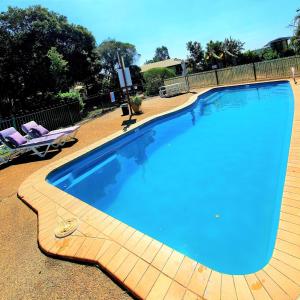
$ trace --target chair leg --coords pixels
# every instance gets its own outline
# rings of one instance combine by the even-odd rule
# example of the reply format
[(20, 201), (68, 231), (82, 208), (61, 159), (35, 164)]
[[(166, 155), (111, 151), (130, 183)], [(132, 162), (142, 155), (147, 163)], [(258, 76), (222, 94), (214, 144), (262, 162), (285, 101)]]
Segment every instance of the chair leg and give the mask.
[(0, 164), (3, 163), (3, 164), (7, 163), (10, 159), (10, 156), (4, 158), (2, 157), (0, 157)]
[(75, 141), (76, 140), (76, 136), (78, 129), (76, 130), (72, 133), (69, 135), (68, 136), (68, 140), (70, 141), (74, 140)]
[(43, 152), (38, 151), (36, 147), (33, 147), (32, 150), (35, 154), (42, 158), (44, 158), (46, 155), (51, 145), (52, 144), (48, 144), (46, 150)]
[(63, 140), (59, 143), (60, 148), (61, 147), (64, 146), (67, 140), (65, 139)]
[(79, 130), (76, 130), (73, 135), (72, 137), (75, 141), (76, 139), (76, 135), (78, 131)]
[(54, 148), (58, 148), (64, 146), (64, 145), (67, 141), (67, 138), (65, 138), (60, 140), (56, 143), (53, 143), (52, 146)]
[(59, 148), (60, 146), (60, 144), (52, 144), (52, 147), (55, 148)]

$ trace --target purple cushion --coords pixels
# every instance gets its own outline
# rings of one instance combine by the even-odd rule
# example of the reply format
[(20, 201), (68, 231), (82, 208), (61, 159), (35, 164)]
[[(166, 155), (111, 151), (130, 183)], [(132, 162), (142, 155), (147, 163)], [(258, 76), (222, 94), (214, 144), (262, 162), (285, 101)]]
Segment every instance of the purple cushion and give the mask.
[(6, 137), (7, 140), (15, 146), (17, 147), (26, 143), (27, 142), (26, 138), (25, 138), (18, 132), (16, 132)]
[(40, 137), (45, 135), (49, 133), (49, 131), (47, 129), (40, 125), (36, 126), (31, 129), (31, 133), (32, 133), (34, 137)]
[(31, 131), (32, 128), (38, 126), (38, 125), (35, 121), (31, 121), (27, 123), (26, 123), (21, 126), (21, 128), (23, 131), (24, 132), (27, 134)]

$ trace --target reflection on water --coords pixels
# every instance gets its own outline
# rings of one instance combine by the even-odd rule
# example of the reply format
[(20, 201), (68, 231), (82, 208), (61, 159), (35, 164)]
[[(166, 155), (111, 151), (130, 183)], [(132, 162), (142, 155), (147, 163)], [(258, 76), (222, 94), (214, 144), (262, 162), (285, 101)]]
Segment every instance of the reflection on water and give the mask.
[(124, 144), (116, 151), (111, 151), (104, 155), (92, 157), (86, 160), (84, 160), (63, 177), (56, 182), (57, 186), (82, 199), (88, 198), (89, 202), (93, 204), (101, 199), (101, 205), (102, 209), (105, 209), (111, 205), (117, 197), (124, 182), (131, 173), (135, 169), (142, 165), (145, 169), (145, 163), (148, 158), (147, 149), (155, 140), (155, 130), (151, 129), (141, 134), (134, 134), (135, 136), (131, 140)]
[(209, 115), (215, 112), (223, 111), (227, 109), (238, 109), (244, 106), (248, 103), (248, 101), (247, 97), (242, 97), (237, 98), (233, 96), (233, 92), (229, 93), (214, 93), (208, 100), (203, 103), (203, 106), (201, 112), (202, 115), (205, 116)]
[[(225, 92), (222, 94), (218, 92), (214, 92), (209, 96), (204, 99), (200, 99), (197, 104), (193, 105), (190, 110), (190, 114), (192, 125), (195, 126), (197, 121), (202, 117), (208, 116), (214, 113), (222, 111), (229, 109), (238, 109), (247, 104), (249, 100), (247, 97), (241, 97), (237, 98), (232, 96), (232, 90), (229, 94)], [(260, 97), (259, 93), (259, 89), (255, 89), (256, 93), (255, 100), (259, 99)]]
[(117, 181), (116, 177), (121, 170), (121, 165), (115, 153), (111, 153), (108, 155), (104, 155), (90, 160), (86, 160), (76, 168), (73, 169), (72, 172), (63, 178), (64, 180), (58, 183), (58, 187), (61, 187), (65, 190), (74, 195), (78, 195), (80, 197), (86, 195), (86, 191), (88, 190), (88, 198), (92, 204), (100, 198), (104, 197), (110, 193), (115, 192), (111, 187), (116, 185)]
[(147, 159), (147, 153), (146, 151), (149, 145), (153, 143), (155, 140), (155, 130), (151, 129), (146, 132), (139, 136), (138, 136), (124, 147), (120, 149), (118, 153), (122, 156), (127, 158), (128, 159), (133, 159), (136, 163), (138, 165), (143, 165), (143, 164)]
[(191, 111), (192, 123), (193, 127), (196, 123), (196, 120), (195, 111), (192, 109)]

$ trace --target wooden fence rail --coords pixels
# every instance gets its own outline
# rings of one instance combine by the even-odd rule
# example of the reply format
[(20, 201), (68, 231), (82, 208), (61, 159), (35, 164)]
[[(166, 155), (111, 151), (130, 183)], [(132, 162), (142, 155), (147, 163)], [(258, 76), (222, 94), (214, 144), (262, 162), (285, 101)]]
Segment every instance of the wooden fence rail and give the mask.
[[(291, 67), (295, 67), (295, 73), (300, 74), (300, 56), (293, 56), (291, 57), (283, 58), (260, 62), (242, 65), (209, 71), (191, 74), (187, 76), (188, 81), (191, 88), (198, 88), (221, 85), (238, 83), (259, 81), (271, 79), (286, 78), (291, 77)], [(163, 82), (166, 85), (185, 82), (185, 78), (181, 76), (167, 79)]]

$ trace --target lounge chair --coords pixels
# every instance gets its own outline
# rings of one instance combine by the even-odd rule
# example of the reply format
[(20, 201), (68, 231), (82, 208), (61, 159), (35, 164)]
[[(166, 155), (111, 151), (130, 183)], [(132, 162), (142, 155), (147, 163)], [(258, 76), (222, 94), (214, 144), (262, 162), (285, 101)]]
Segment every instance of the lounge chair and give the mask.
[[(33, 151), (34, 154), (42, 158), (47, 154), (50, 147), (52, 146), (56, 148), (63, 144), (65, 139), (65, 135), (61, 133), (59, 134), (53, 134), (49, 136), (42, 137), (29, 140), (22, 136), (14, 127), (10, 127), (10, 128), (0, 131), (0, 140), (2, 144), (1, 146), (5, 152), (5, 156), (1, 156), (0, 161), (5, 163), (17, 156), (29, 151)], [(20, 140), (20, 144), (19, 141), (12, 142), (12, 139), (15, 139), (16, 135)], [(46, 149), (39, 149), (43, 147)]]
[(31, 122), (26, 123), (21, 126), (22, 131), (31, 138), (35, 138), (43, 136), (50, 136), (56, 134), (64, 134), (65, 136), (65, 141), (75, 139), (76, 134), (80, 126), (77, 125), (65, 128), (49, 131), (45, 128), (38, 124), (34, 121), (29, 121)]

